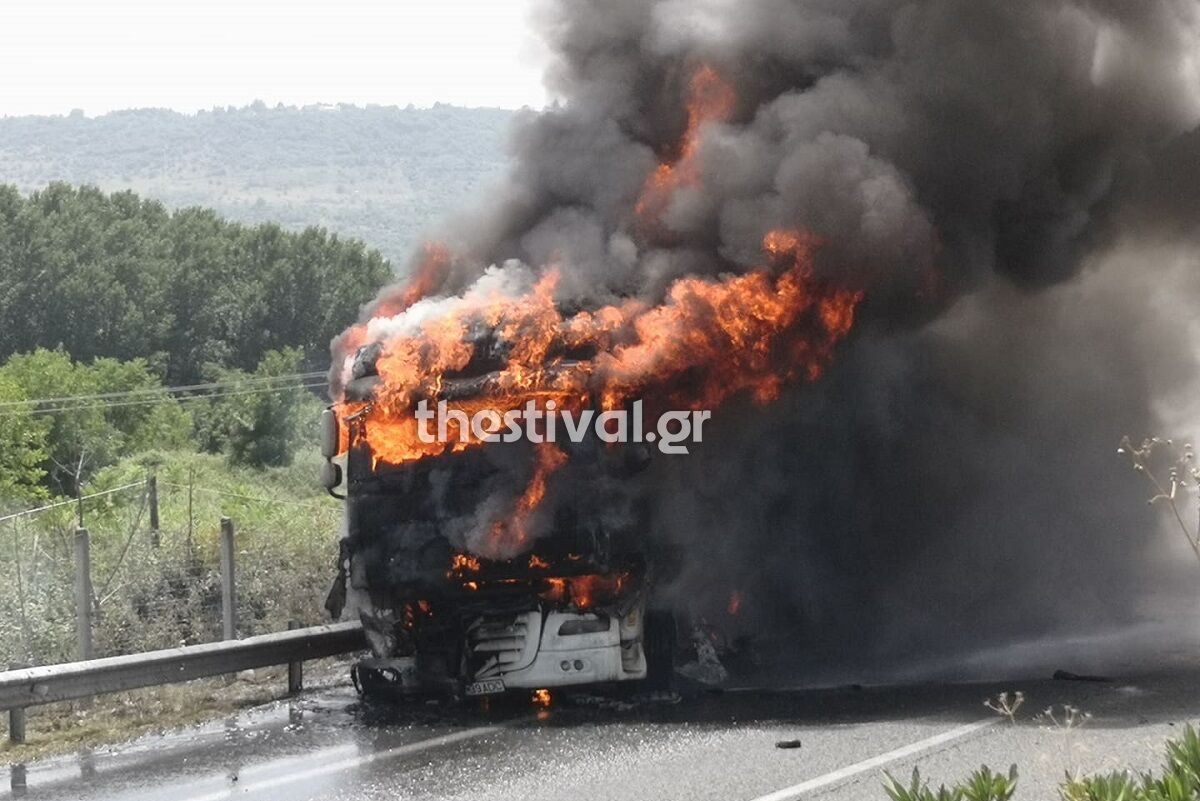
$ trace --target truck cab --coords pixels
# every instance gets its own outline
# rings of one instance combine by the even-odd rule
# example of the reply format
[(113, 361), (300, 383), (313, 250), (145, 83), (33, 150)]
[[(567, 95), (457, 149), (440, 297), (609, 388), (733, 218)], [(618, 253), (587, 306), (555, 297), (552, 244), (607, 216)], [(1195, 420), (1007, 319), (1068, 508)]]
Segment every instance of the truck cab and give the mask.
[[(559, 495), (575, 496), (544, 509), (543, 532), (518, 553), (486, 556), (466, 546), (492, 500), (491, 489), (528, 463), (528, 443), (494, 444), (393, 465), (377, 459), (368, 439), (374, 384), (364, 375), (346, 387), (348, 402), (329, 407), (322, 416), (323, 484), (346, 505), (336, 578), (325, 605), (335, 619), (361, 619), (373, 653), (354, 667), (355, 684), (363, 694), (401, 696), (437, 692), (463, 697), (631, 682), (662, 688), (670, 680), (675, 621), (668, 613), (648, 612), (656, 578), (635, 511), (617, 523), (602, 507), (605, 499), (580, 490), (579, 476), (565, 475)], [(622, 476), (639, 467), (629, 452), (595, 443), (575, 443), (570, 458), (588, 484), (600, 476)]]

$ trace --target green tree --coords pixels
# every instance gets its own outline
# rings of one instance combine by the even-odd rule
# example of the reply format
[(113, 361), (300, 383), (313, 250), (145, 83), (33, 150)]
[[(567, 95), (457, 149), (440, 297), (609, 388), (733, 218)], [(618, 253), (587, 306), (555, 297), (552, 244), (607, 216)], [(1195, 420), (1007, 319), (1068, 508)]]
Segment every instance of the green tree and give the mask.
[(329, 342), (392, 275), (387, 261), (358, 242), (339, 239), (316, 227), (293, 234), (272, 223), (251, 227), (227, 221), (209, 209), (189, 208), (173, 213), (128, 191), (109, 195), (94, 188), (55, 183), (24, 198), (13, 188), (0, 186), (0, 357), (42, 348), (60, 348), (85, 363), (98, 358), (142, 359), (172, 384), (191, 384), (201, 378), (205, 364), (252, 371), (270, 349), (299, 348), (310, 362), (324, 359)]
[(33, 415), (31, 406), (20, 402), (27, 399), (20, 387), (10, 380), (0, 378), (0, 500), (23, 500), (42, 496), (46, 493), (41, 483), (45, 476), (43, 465), (47, 458), (46, 443), (49, 420)]
[(64, 399), (93, 393), (93, 386), (84, 371), (80, 371), (65, 351), (41, 349), (32, 353), (13, 356), (0, 370), (0, 381), (7, 380), (19, 386), (26, 398), (49, 401), (37, 407), (50, 422), (47, 438), (46, 459), (43, 465), (51, 488), (61, 494), (74, 494), (82, 482), (96, 469), (115, 460), (121, 449), (120, 432), (106, 419), (103, 407), (96, 403), (72, 402)]
[(303, 355), (299, 348), (268, 352), (253, 373), (227, 369), (214, 371), (213, 378), (229, 386), (222, 390), (223, 396), (215, 399), (197, 414), (198, 439), (208, 451), (225, 451), (233, 464), (257, 467), (274, 467), (290, 465), (308, 392), (294, 376), (302, 367)]
[(90, 364), (76, 363), (65, 351), (41, 349), (11, 357), (0, 369), (0, 380), (18, 388), (22, 397), (36, 402), (38, 427), (45, 431), (41, 465), (51, 490), (70, 495), (96, 471), (126, 454), (148, 447), (179, 447), (191, 441), (191, 418), (176, 399), (171, 398), (144, 360), (97, 359)]

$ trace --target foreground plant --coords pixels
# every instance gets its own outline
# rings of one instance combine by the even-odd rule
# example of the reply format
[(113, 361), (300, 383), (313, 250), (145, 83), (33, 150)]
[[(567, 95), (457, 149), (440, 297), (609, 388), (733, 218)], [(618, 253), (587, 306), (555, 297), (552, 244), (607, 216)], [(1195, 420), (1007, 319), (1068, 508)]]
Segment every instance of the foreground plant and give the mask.
[(1112, 773), (1110, 774), (1077, 779), (1069, 776), (1059, 791), (1064, 801), (1134, 801), (1140, 797), (1137, 782), (1130, 773)]
[(984, 701), (983, 705), (997, 714), (1005, 718), (1015, 725), (1017, 713), (1025, 701), (1023, 692), (1018, 691), (1010, 695), (1008, 692), (1002, 692), (993, 699), (989, 698)]
[(1144, 439), (1140, 446), (1134, 446), (1128, 437), (1124, 437), (1117, 453), (1129, 458), (1134, 470), (1144, 475), (1154, 489), (1156, 494), (1149, 499), (1148, 504), (1165, 504), (1169, 507), (1176, 525), (1196, 556), (1200, 561), (1200, 515), (1194, 524), (1185, 519), (1200, 510), (1200, 506), (1192, 513), (1188, 513), (1186, 497), (1190, 494), (1194, 501), (1200, 498), (1200, 467), (1196, 464), (1194, 448), (1190, 442), (1178, 447), (1172, 440), (1158, 438)]
[(1159, 778), (1148, 772), (1136, 778), (1130, 771), (1117, 772), (1082, 778), (1068, 777), (1059, 790), (1063, 801), (1200, 801), (1200, 736), (1190, 724), (1178, 740), (1168, 740), (1166, 748), (1166, 760)]
[(934, 792), (922, 778), (915, 767), (908, 785), (902, 784), (890, 774), (886, 774), (885, 790), (892, 801), (1009, 801), (1014, 795), (1017, 784), (1017, 767), (1013, 764), (1007, 776), (993, 772), (989, 767), (983, 766), (972, 774), (965, 782), (948, 787), (942, 785)]

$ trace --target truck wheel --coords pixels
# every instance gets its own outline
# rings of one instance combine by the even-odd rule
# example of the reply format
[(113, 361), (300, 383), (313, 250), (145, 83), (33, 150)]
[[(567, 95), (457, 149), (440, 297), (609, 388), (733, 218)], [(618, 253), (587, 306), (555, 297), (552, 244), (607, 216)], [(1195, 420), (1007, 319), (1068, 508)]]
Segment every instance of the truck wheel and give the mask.
[(436, 689), (425, 685), (420, 681), (413, 666), (404, 664), (415, 660), (402, 658), (381, 659), (365, 658), (355, 663), (351, 670), (351, 677), (355, 688), (365, 702), (391, 702), (402, 701), (412, 698), (425, 698), (436, 693)]
[(673, 613), (666, 610), (648, 610), (645, 616), (643, 635), (643, 647), (647, 664), (647, 675), (642, 685), (643, 690), (651, 692), (668, 691), (672, 688), (674, 672), (674, 661), (677, 642), (676, 637), (676, 625)]
[(384, 692), (386, 684), (375, 670), (362, 668), (362, 666), (356, 664), (351, 667), (351, 678), (355, 689), (360, 697), (364, 702), (371, 703), (394, 700), (394, 697)]

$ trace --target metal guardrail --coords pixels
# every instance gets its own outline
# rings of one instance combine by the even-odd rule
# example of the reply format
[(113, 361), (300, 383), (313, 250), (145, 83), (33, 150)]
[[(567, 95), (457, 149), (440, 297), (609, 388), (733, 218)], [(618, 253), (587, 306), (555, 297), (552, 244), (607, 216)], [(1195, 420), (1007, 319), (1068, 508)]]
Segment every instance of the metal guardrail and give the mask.
[(18, 669), (0, 672), (0, 710), (20, 711), (27, 707), (146, 687), (234, 673), (241, 670), (294, 663), (357, 651), (368, 647), (359, 622), (347, 622), (255, 636), (245, 638), (69, 663)]

